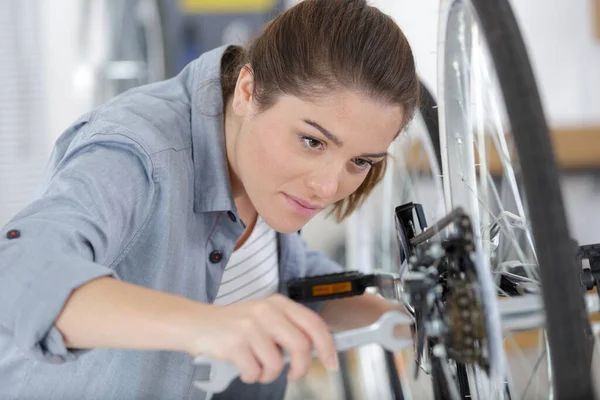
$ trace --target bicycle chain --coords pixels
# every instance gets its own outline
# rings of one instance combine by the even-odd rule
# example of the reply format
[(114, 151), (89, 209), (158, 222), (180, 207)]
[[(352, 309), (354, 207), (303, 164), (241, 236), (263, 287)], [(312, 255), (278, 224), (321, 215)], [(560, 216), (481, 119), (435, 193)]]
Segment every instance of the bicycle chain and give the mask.
[(448, 314), (450, 340), (449, 353), (452, 358), (465, 364), (471, 364), (476, 363), (486, 370), (488, 363), (484, 353), (484, 347), (486, 343), (487, 334), (485, 318), (482, 305), (477, 294), (477, 286), (475, 278), (470, 272), (466, 272), (466, 278), (449, 281), (451, 289), (447, 296), (446, 306)]

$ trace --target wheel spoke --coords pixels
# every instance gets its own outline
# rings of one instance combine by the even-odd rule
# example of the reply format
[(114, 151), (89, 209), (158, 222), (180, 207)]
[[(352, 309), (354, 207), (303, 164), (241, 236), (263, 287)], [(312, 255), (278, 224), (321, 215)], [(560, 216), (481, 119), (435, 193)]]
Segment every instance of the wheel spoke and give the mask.
[(535, 366), (534, 366), (532, 375), (528, 381), (523, 393), (521, 399), (525, 399), (527, 397), (525, 397), (529, 388), (531, 385), (533, 378), (539, 367), (546, 354), (546, 350), (544, 349), (543, 353), (538, 357)]

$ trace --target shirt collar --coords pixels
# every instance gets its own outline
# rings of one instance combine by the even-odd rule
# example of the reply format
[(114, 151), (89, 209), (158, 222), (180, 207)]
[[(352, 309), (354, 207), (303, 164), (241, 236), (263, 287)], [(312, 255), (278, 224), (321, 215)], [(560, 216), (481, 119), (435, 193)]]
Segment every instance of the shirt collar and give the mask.
[(228, 46), (221, 46), (202, 55), (191, 63), (187, 71), (182, 73), (191, 101), (191, 126), (192, 148), (194, 171), (194, 212), (198, 213), (205, 212), (235, 210), (235, 204), (232, 197), (231, 180), (229, 174), (225, 146), (223, 103), (222, 92), (220, 84), (220, 69), (222, 56)]

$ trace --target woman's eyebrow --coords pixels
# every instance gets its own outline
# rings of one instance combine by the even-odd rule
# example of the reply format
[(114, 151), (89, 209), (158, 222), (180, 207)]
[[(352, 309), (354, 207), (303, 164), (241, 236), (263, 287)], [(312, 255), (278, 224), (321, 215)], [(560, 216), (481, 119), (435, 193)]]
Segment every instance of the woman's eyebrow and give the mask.
[(302, 119), (302, 121), (318, 130), (329, 140), (339, 147), (343, 146), (343, 145), (342, 141), (329, 131), (316, 122), (308, 119)]
[(384, 153), (378, 153), (364, 154), (359, 157), (381, 158), (386, 157), (388, 153), (386, 152), (382, 152)]

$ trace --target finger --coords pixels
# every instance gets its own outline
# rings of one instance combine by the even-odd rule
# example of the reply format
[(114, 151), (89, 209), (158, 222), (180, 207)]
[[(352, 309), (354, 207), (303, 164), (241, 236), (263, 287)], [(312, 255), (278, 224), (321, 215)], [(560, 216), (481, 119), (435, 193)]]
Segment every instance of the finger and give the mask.
[(309, 338), (309, 342), (316, 348), (319, 357), (325, 366), (331, 370), (338, 370), (337, 352), (333, 338), (323, 319), (316, 313), (308, 308), (294, 302), (288, 298), (281, 296), (273, 299), (281, 308), (283, 313), (288, 319), (292, 323)]
[(338, 370), (337, 352), (333, 338), (325, 322), (317, 313), (306, 307), (294, 302), (287, 298), (283, 298), (275, 300), (282, 304), (282, 309), (287, 318), (309, 337), (311, 343), (313, 343), (319, 357), (325, 366), (331, 370)]
[(287, 351), (290, 357), (290, 369), (288, 373), (288, 380), (294, 381), (303, 378), (308, 372), (312, 359), (312, 345), (308, 336), (287, 318), (287, 316), (277, 307), (273, 307), (268, 314), (266, 312), (261, 320), (262, 328), (269, 333), (273, 337), (274, 341)]
[(262, 370), (261, 366), (251, 348), (246, 348), (242, 350), (238, 350), (232, 358), (231, 361), (233, 363), (237, 366), (240, 372), (240, 378), (242, 382), (249, 384), (256, 383), (262, 375)]
[(262, 370), (259, 380), (262, 383), (269, 383), (276, 379), (282, 372), (284, 365), (283, 355), (281, 350), (277, 345), (275, 339), (259, 324), (253, 334), (251, 339), (252, 349), (257, 359), (261, 366)]

